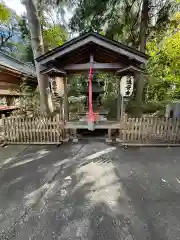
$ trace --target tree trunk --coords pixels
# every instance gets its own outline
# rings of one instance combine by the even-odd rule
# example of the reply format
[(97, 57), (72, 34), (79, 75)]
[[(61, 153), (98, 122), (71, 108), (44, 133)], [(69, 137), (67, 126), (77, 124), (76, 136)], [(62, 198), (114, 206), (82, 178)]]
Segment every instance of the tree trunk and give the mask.
[[(33, 52), (34, 60), (38, 57), (42, 55), (44, 51), (43, 41), (41, 28), (40, 21), (36, 4), (36, 0), (23, 0), (23, 2), (26, 8), (27, 14), (28, 23), (30, 31), (31, 37), (31, 43)], [(40, 68), (39, 64), (35, 61), (36, 70), (40, 95), (40, 104), (41, 112), (48, 114), (50, 113), (52, 109), (51, 109), (49, 105), (48, 86), (48, 82), (45, 76), (41, 75), (40, 72)]]
[(140, 38), (140, 51), (144, 53), (145, 53), (146, 48), (147, 32), (148, 27), (149, 13), (149, 0), (143, 0), (143, 2), (141, 16), (140, 33), (139, 40)]
[[(139, 38), (140, 46), (140, 51), (144, 53), (145, 53), (146, 49), (147, 33), (148, 26), (149, 14), (149, 0), (143, 0), (142, 7), (141, 15), (140, 32)], [(140, 112), (142, 103), (143, 97), (144, 81), (144, 77), (143, 74), (138, 74), (137, 78), (136, 93), (136, 102), (137, 108)]]

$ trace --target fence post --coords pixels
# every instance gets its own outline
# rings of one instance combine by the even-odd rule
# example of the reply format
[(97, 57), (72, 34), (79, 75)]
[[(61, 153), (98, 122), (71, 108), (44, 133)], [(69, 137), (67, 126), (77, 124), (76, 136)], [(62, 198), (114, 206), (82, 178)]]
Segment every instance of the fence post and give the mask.
[(180, 136), (176, 133), (178, 133), (179, 123), (179, 119), (178, 118), (174, 121), (176, 122), (175, 125), (174, 132), (173, 143), (175, 143), (179, 140), (178, 136)]
[(2, 114), (2, 141), (4, 141), (6, 139), (7, 135), (6, 127), (5, 120), (6, 119), (4, 114)]

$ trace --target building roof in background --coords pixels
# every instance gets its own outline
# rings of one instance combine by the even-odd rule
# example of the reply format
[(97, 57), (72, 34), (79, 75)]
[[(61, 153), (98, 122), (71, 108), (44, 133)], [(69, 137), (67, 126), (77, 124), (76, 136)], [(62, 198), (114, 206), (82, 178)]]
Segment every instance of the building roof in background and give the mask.
[(0, 51), (0, 68), (4, 68), (3, 67), (9, 70), (10, 71), (16, 72), (21, 75), (21, 74), (24, 75), (29, 76), (35, 78), (36, 78), (36, 72), (34, 67), (29, 65), (28, 64), (21, 61), (5, 53)]

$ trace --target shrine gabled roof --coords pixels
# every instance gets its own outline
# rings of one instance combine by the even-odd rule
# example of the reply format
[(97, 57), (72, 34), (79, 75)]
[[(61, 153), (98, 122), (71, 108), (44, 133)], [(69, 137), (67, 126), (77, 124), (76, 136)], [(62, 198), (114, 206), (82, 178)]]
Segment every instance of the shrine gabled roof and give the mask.
[(146, 63), (148, 56), (145, 54), (131, 47), (125, 45), (116, 41), (108, 39), (106, 37), (94, 32), (89, 32), (78, 37), (67, 42), (61, 46), (56, 48), (37, 58), (36, 61), (44, 65), (49, 65), (47, 64), (60, 60), (64, 60), (60, 62), (67, 62), (68, 64), (73, 63), (80, 63), (80, 59), (86, 63), (87, 58), (89, 61), (89, 56), (87, 53), (94, 52), (95, 56), (95, 61), (114, 62), (120, 59), (127, 61), (132, 61), (138, 64)]
[(15, 58), (5, 53), (0, 51), (0, 68), (4, 68), (8, 70), (13, 72), (14, 71), (21, 75), (22, 74), (29, 76), (33, 78), (36, 78), (36, 72), (34, 67)]

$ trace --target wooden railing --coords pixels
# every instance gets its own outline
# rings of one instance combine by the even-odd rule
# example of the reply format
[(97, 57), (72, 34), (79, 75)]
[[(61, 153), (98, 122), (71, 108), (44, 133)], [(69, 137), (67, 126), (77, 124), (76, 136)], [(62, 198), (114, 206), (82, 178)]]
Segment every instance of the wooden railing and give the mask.
[(125, 119), (122, 123), (120, 129), (120, 138), (121, 138), (123, 142), (130, 142), (145, 143), (143, 144), (150, 143), (179, 143), (180, 141), (180, 119), (161, 118), (153, 117), (145, 117), (143, 118), (125, 118)]
[[(4, 138), (7, 143), (20, 144), (57, 144), (66, 139), (67, 135), (64, 128), (64, 123), (61, 119), (59, 115), (48, 117), (41, 116), (35, 117), (25, 116), (27, 117), (17, 116), (12, 116), (2, 119), (2, 127)], [(121, 142), (126, 143), (141, 143), (145, 144), (150, 143), (156, 144), (169, 143), (180, 143), (180, 119), (175, 120), (167, 118), (148, 117), (138, 118), (128, 118), (125, 116), (117, 125), (119, 133), (118, 137)], [(111, 129), (111, 123), (109, 125), (108, 129)]]
[(56, 144), (60, 143), (63, 139), (64, 135), (64, 130), (63, 123), (60, 119), (59, 115), (55, 115), (57, 116), (46, 117), (42, 116), (34, 117), (25, 116), (27, 117), (16, 116), (12, 116), (10, 117), (4, 118), (2, 122), (3, 126), (4, 138), (7, 143), (21, 143), (48, 144)]

